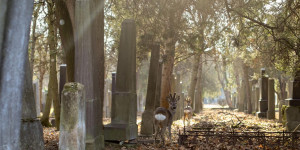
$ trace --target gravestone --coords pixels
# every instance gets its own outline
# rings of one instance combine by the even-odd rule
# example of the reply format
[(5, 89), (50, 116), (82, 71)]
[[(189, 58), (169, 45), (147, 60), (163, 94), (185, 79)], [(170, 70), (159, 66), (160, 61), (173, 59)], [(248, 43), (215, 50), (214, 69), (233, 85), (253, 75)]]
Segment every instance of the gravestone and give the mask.
[(109, 140), (122, 141), (131, 140), (137, 138), (138, 128), (136, 123), (137, 113), (137, 106), (136, 83), (136, 28), (134, 20), (127, 19), (122, 22), (120, 42), (118, 58), (116, 85), (116, 92), (113, 93), (112, 102), (112, 106), (111, 123), (105, 126), (104, 131), (105, 136), (105, 140)]
[(259, 112), (257, 112), (257, 116), (260, 118), (265, 118), (267, 117), (268, 103), (268, 77), (266, 77), (265, 73), (265, 69), (263, 69), (265, 68), (261, 69), (260, 88), (260, 93), (259, 108)]
[(155, 97), (157, 78), (157, 74), (159, 62), (159, 54), (160, 56), (159, 47), (161, 45), (156, 44), (152, 46), (151, 54), (149, 71), (148, 82), (145, 110), (142, 115), (141, 129), (140, 134), (145, 135), (151, 135), (154, 133), (153, 124), (153, 115), (155, 108)]
[[(101, 58), (103, 49), (100, 47), (95, 47), (94, 39), (92, 37), (91, 26), (90, 3), (92, 2), (85, 0), (75, 0), (75, 27), (74, 31), (75, 35), (75, 82), (83, 84), (86, 92), (86, 143), (86, 149), (91, 150), (96, 150), (104, 148), (103, 123), (103, 114), (102, 107), (103, 109), (104, 87), (104, 76), (102, 73), (105, 71), (99, 69), (103, 66)], [(101, 43), (101, 36), (98, 42)]]
[(260, 90), (258, 85), (256, 85), (255, 88), (255, 112), (258, 112), (259, 110), (259, 104)]
[(40, 101), (39, 97), (40, 99), (39, 92), (39, 84), (37, 81), (33, 83), (33, 90), (35, 101), (36, 113), (39, 118), (41, 110), (40, 105)]
[[(298, 70), (296, 74), (293, 82), (293, 86), (291, 96), (292, 97), (286, 100), (287, 102), (288, 100), (288, 106), (285, 110), (286, 119), (287, 123), (286, 122), (286, 127), (288, 131), (293, 131), (300, 123), (300, 70)], [(298, 130), (300, 130), (299, 127)]]
[(162, 72), (162, 61), (160, 58), (159, 63), (157, 75), (157, 82), (156, 86), (155, 99), (155, 109), (159, 107), (160, 107), (160, 103), (161, 89)]
[(86, 130), (85, 122), (86, 118), (86, 106), (85, 93), (84, 86), (79, 83), (72, 82), (65, 84), (65, 85), (62, 92), (61, 103), (60, 125), (59, 144), (59, 149), (62, 150), (85, 150)]
[(24, 84), (24, 72), (26, 71), (25, 64), (25, 60), (28, 59), (28, 45), (30, 30), (30, 25), (33, 9), (33, 5), (34, 1), (32, 0), (21, 1), (17, 0), (1, 0), (0, 3), (0, 149), (6, 149), (10, 150), (21, 149), (20, 144), (21, 115), (22, 113), (22, 104)]
[(61, 66), (60, 64), (60, 71), (59, 86), (59, 97), (61, 103), (61, 96), (62, 96), (61, 94), (65, 84), (67, 80), (67, 66), (66, 64), (62, 64)]
[(22, 105), (22, 113), (21, 132), (20, 137), (21, 149), (28, 150), (26, 149), (35, 150), (40, 150), (44, 149), (43, 130), (40, 120), (37, 118), (40, 112), (35, 110), (40, 107), (38, 106), (40, 105), (36, 105), (36, 99), (34, 91), (39, 91), (32, 87), (34, 86), (38, 87), (38, 85), (34, 84), (32, 84), (32, 76), (31, 74), (29, 60), (27, 59), (26, 61), (25, 82)]
[(252, 108), (252, 112), (255, 112), (256, 113), (255, 107), (256, 103), (255, 105), (256, 101), (255, 94), (255, 87), (258, 81), (256, 80), (252, 80), (251, 83), (251, 88), (250, 86), (251, 92), (251, 100)]
[(267, 118), (270, 119), (275, 119), (275, 94), (274, 83), (274, 79), (269, 79), (268, 84), (268, 105)]

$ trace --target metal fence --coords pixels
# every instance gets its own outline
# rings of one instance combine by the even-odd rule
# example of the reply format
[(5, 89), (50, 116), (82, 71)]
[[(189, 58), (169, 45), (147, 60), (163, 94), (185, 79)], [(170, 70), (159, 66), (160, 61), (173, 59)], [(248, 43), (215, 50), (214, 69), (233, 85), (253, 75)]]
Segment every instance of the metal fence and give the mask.
[(241, 145), (253, 145), (258, 146), (259, 149), (291, 149), (300, 150), (300, 132), (259, 132), (261, 131), (253, 132), (225, 132), (205, 130), (194, 130), (190, 131), (179, 131), (178, 143), (188, 148), (192, 148), (196, 145), (200, 143), (209, 143), (213, 140), (214, 142), (225, 143), (230, 146)]

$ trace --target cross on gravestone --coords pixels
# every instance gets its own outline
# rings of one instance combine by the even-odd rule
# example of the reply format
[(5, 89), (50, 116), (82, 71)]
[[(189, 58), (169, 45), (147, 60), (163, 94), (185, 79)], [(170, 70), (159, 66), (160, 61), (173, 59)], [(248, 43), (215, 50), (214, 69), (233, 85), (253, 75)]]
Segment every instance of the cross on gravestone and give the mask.
[(267, 78), (265, 74), (265, 70), (263, 67), (261, 70), (260, 87), (260, 93), (259, 108), (259, 112), (257, 112), (257, 116), (260, 118), (265, 118), (267, 117), (268, 103), (268, 76)]
[(109, 140), (122, 141), (131, 140), (137, 138), (137, 133), (138, 128), (136, 123), (137, 111), (137, 106), (136, 83), (136, 28), (134, 20), (127, 19), (123, 21), (122, 25), (119, 49), (116, 82), (116, 90), (113, 94), (112, 103), (112, 107), (111, 124), (106, 125), (104, 129), (105, 140)]

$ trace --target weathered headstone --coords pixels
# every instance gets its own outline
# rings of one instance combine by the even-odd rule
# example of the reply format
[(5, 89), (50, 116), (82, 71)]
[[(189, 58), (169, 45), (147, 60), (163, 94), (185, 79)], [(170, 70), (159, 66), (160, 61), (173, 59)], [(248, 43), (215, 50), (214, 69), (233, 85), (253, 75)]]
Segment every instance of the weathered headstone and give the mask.
[(259, 104), (260, 90), (258, 85), (256, 85), (255, 88), (255, 112), (258, 112), (259, 110)]
[(25, 64), (25, 60), (28, 59), (28, 45), (30, 30), (30, 23), (32, 15), (33, 9), (33, 0), (20, 1), (18, 0), (1, 0), (0, 3), (0, 149), (8, 149), (10, 150), (21, 149), (20, 144), (20, 135), (22, 104), (24, 81)]
[(156, 44), (152, 46), (151, 54), (149, 71), (148, 82), (147, 92), (146, 99), (146, 103), (145, 110), (142, 115), (142, 119), (141, 128), (140, 134), (145, 135), (151, 135), (154, 133), (153, 124), (153, 113), (155, 109), (155, 97), (157, 78), (157, 74), (159, 62), (159, 56), (160, 52), (159, 51), (159, 46), (161, 45)]
[(255, 112), (256, 113), (255, 107), (256, 103), (255, 105), (256, 101), (255, 94), (255, 87), (258, 81), (256, 80), (252, 80), (251, 83), (251, 88), (250, 86), (251, 92), (251, 100), (252, 108), (252, 112)]
[(127, 19), (123, 21), (122, 25), (119, 49), (117, 71), (116, 86), (116, 91), (117, 92), (113, 93), (112, 106), (111, 124), (106, 125), (104, 131), (105, 136), (105, 140), (113, 140), (120, 141), (131, 140), (137, 138), (137, 126), (136, 122), (137, 112), (137, 106), (136, 83), (136, 29), (134, 20)]
[(268, 84), (268, 105), (267, 118), (270, 119), (275, 119), (275, 94), (274, 83), (274, 79), (269, 79)]
[[(300, 123), (300, 70), (298, 70), (296, 74), (293, 82), (293, 86), (292, 91), (291, 98), (287, 99), (289, 105), (288, 106), (285, 111), (286, 118), (287, 124), (286, 122), (286, 127), (288, 131), (293, 131)], [(298, 130), (300, 130), (299, 127)]]
[(86, 129), (85, 123), (86, 115), (86, 109), (85, 90), (83, 85), (79, 83), (71, 82), (70, 83), (66, 83), (64, 87), (62, 92), (61, 103), (60, 126), (59, 145), (59, 149), (62, 150), (83, 150), (85, 149)]
[(40, 99), (39, 92), (39, 83), (38, 82), (34, 82), (33, 85), (33, 90), (35, 101), (36, 112), (37, 116), (40, 116), (41, 109), (40, 106), (40, 101), (39, 97)]
[(260, 105), (259, 110), (259, 112), (257, 112), (257, 116), (260, 118), (265, 118), (267, 117), (268, 103), (268, 77), (266, 77), (265, 73), (265, 69), (263, 69), (265, 68), (261, 69), (260, 88), (260, 94), (259, 107)]
[(31, 74), (29, 61), (27, 58), (26, 62), (25, 81), (25, 83), (23, 96), (22, 109), (22, 115), (21, 132), (20, 137), (21, 149), (28, 150), (26, 149), (35, 150), (40, 150), (44, 149), (43, 130), (40, 120), (37, 118), (40, 112), (35, 110), (40, 107), (38, 106), (40, 105), (36, 105), (37, 100), (35, 99), (34, 90), (39, 91), (33, 88), (33, 85), (37, 87), (39, 86), (35, 84), (34, 84), (32, 84), (32, 76)]
[(65, 84), (67, 81), (67, 66), (66, 64), (62, 64), (61, 66), (60, 64), (60, 71), (59, 86), (59, 98), (61, 102), (61, 94)]
[[(86, 94), (86, 149), (91, 150), (96, 150), (104, 148), (103, 123), (102, 122), (103, 114), (102, 107), (103, 109), (104, 85), (104, 70), (100, 70), (104, 65), (102, 62), (102, 52), (105, 51), (101, 47), (95, 47), (94, 38), (92, 38), (91, 27), (93, 24), (93, 20), (91, 26), (91, 20), (90, 8), (93, 6), (90, 6), (91, 1), (85, 0), (76, 0), (75, 3), (75, 42), (75, 82), (83, 84), (85, 88)], [(99, 37), (98, 43), (101, 43), (101, 37)]]
[(155, 95), (156, 93), (155, 98), (155, 109), (159, 107), (160, 107), (160, 103), (161, 89), (162, 72), (162, 61), (160, 58), (159, 63), (157, 75), (157, 79), (156, 90)]

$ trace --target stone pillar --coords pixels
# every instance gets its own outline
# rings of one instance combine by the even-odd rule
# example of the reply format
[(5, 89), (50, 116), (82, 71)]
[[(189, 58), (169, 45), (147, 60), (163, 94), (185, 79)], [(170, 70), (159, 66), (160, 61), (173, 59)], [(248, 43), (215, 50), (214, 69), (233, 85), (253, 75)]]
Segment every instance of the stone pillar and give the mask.
[[(300, 123), (300, 71), (298, 70), (296, 74), (293, 82), (293, 86), (291, 96), (291, 98), (287, 99), (288, 103), (288, 107), (285, 110), (286, 119), (287, 123), (286, 122), (286, 127), (288, 131), (293, 131)], [(300, 130), (299, 127), (298, 130)]]
[(40, 102), (39, 97), (40, 99), (39, 92), (39, 83), (38, 82), (34, 82), (33, 85), (33, 90), (35, 101), (35, 103), (36, 113), (39, 118), (41, 110), (40, 107)]
[(256, 85), (255, 88), (255, 112), (258, 112), (259, 110), (259, 104), (260, 90), (258, 85)]
[(44, 108), (45, 108), (47, 96), (48, 92), (47, 91), (43, 91), (42, 94), (42, 105), (41, 112), (43, 112)]
[(255, 92), (255, 87), (258, 81), (256, 80), (252, 80), (251, 83), (251, 88), (250, 86), (251, 92), (251, 100), (252, 108), (252, 112), (255, 112), (256, 113), (255, 107), (256, 103)]
[(274, 83), (274, 79), (269, 79), (268, 84), (268, 105), (267, 118), (270, 119), (275, 119), (275, 94)]
[(141, 128), (140, 134), (145, 135), (151, 135), (154, 133), (153, 124), (153, 115), (155, 108), (155, 97), (157, 78), (157, 74), (159, 62), (159, 56), (160, 52), (159, 51), (159, 46), (161, 45), (156, 44), (152, 46), (150, 63), (148, 81), (148, 85), (147, 90), (146, 101), (145, 110), (142, 115), (142, 119)]
[(26, 70), (25, 65), (25, 60), (28, 59), (28, 45), (30, 30), (30, 25), (33, 9), (33, 5), (34, 1), (32, 0), (21, 1), (17, 0), (1, 0), (0, 3), (0, 149), (11, 150), (15, 150), (21, 149), (20, 144), (20, 132), (21, 122), (22, 106), (24, 83), (24, 75)]
[(268, 103), (268, 77), (266, 77), (265, 73), (265, 69), (263, 69), (265, 68), (261, 69), (260, 88), (260, 94), (259, 107), (260, 105), (259, 110), (259, 112), (257, 112), (257, 116), (260, 118), (265, 118), (267, 117)]
[(65, 84), (67, 80), (67, 66), (66, 64), (62, 64), (61, 66), (60, 64), (60, 71), (59, 86), (59, 97), (61, 103), (61, 96), (62, 96), (61, 94)]
[[(20, 137), (21, 149), (36, 150), (40, 150), (44, 149), (43, 130), (42, 126), (39, 119), (37, 117), (37, 113), (36, 108), (38, 107), (39, 109), (39, 105), (36, 104), (36, 101), (34, 91), (39, 91), (32, 87), (34, 85), (38, 88), (40, 86), (36, 85), (38, 84), (32, 84), (32, 76), (31, 74), (29, 61), (27, 58), (26, 63), (25, 80), (24, 93), (23, 91), (22, 113), (21, 132)], [(0, 149), (2, 150), (1, 146)]]
[(157, 75), (157, 82), (156, 86), (155, 99), (155, 109), (158, 107), (160, 107), (160, 101), (161, 91), (161, 87), (162, 71), (162, 61), (160, 58), (159, 63)]
[(59, 144), (59, 149), (62, 150), (84, 150), (85, 148), (86, 130), (85, 126), (86, 112), (86, 106), (84, 86), (79, 83), (72, 82), (65, 84), (65, 85), (62, 92), (61, 103), (60, 125)]
[(120, 141), (131, 140), (137, 138), (138, 128), (136, 123), (137, 111), (137, 106), (136, 83), (136, 29), (134, 20), (126, 19), (122, 24), (120, 43), (119, 50), (117, 70), (116, 91), (113, 95), (112, 104), (112, 121), (110, 125), (105, 126), (104, 135), (105, 133), (105, 140), (113, 140)]
[(101, 53), (102, 49), (95, 48), (94, 43), (92, 37), (91, 28), (90, 1), (86, 0), (76, 0), (75, 3), (75, 32), (75, 82), (83, 84), (86, 92), (86, 149), (91, 150), (96, 150), (104, 148), (103, 124), (102, 122), (103, 114), (102, 107), (103, 109), (104, 77), (102, 74), (105, 71), (99, 69), (102, 68), (101, 57)]

